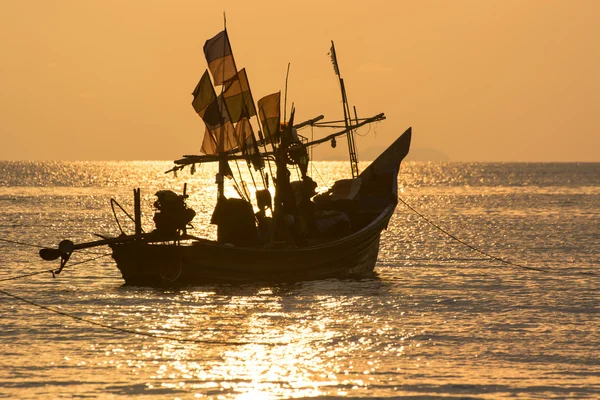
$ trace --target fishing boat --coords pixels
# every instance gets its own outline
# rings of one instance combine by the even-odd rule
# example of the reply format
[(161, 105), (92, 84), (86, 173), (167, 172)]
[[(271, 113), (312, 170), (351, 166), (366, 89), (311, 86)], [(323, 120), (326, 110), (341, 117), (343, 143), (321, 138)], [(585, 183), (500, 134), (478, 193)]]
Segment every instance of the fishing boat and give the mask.
[[(281, 117), (281, 91), (264, 96), (255, 105), (245, 69), (238, 70), (232, 52), (227, 29), (205, 42), (204, 51), (208, 66), (192, 94), (192, 106), (204, 122), (205, 130), (200, 155), (185, 155), (173, 163), (172, 174), (188, 168), (193, 175), (197, 164), (217, 163), (215, 208), (210, 222), (218, 227), (216, 240), (190, 235), (188, 231), (196, 214), (187, 204), (187, 185), (181, 195), (167, 189), (156, 192), (154, 230), (145, 233), (142, 228), (140, 189), (134, 189), (134, 213), (135, 233), (75, 244), (69, 240), (63, 240), (58, 247), (39, 250), (44, 260), (60, 260), (60, 267), (54, 273), (61, 273), (74, 251), (99, 246), (108, 246), (126, 284), (148, 286), (181, 285), (211, 282), (293, 282), (318, 279), (362, 277), (372, 274), (377, 260), (381, 232), (386, 229), (398, 202), (398, 175), (401, 162), (409, 152), (412, 130), (408, 129), (360, 173), (354, 138), (357, 128), (386, 119), (383, 113), (367, 118), (358, 118), (355, 107), (351, 117), (344, 82), (341, 77), (333, 40), (329, 54), (341, 89), (344, 120), (323, 122), (323, 115), (294, 124), (295, 109), (292, 104), (289, 118), (286, 118), (286, 103)], [(331, 187), (316, 193), (317, 185), (308, 174), (312, 147), (329, 141), (334, 148), (338, 137), (347, 137), (351, 177), (336, 181)], [(321, 138), (310, 140), (297, 132), (307, 126), (339, 129)], [(254, 186), (252, 191), (242, 179), (236, 180), (229, 164), (246, 164)], [(232, 185), (239, 196), (226, 196), (225, 184)], [(299, 179), (291, 180), (291, 171), (295, 171)], [(218, 86), (222, 93), (215, 94)], [(116, 201), (112, 200), (113, 212)]]

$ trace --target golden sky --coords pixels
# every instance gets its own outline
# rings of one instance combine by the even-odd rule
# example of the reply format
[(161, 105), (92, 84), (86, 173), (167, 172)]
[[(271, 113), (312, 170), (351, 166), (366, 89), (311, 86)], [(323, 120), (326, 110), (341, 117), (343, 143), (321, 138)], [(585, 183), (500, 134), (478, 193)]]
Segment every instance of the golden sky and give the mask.
[[(323, 113), (328, 120), (342, 117), (338, 85), (328, 55), (330, 40), (334, 39), (350, 102), (363, 118), (384, 111), (388, 119), (372, 129), (368, 137), (359, 139), (359, 151), (384, 147), (409, 126), (413, 126), (413, 148), (431, 148), (446, 154), (455, 161), (600, 161), (600, 0), (436, 0), (303, 1), (109, 0), (1, 0), (0, 5), (0, 135), (0, 160), (82, 160), (173, 159), (198, 152), (205, 127), (191, 106), (191, 93), (207, 65), (202, 54), (203, 42), (223, 29), (223, 11), (227, 12), (227, 27), (238, 68), (246, 67), (255, 99), (284, 88), (287, 63), (291, 63), (288, 103), (295, 102), (297, 122)], [(324, 144), (316, 152), (326, 156), (331, 150)]]

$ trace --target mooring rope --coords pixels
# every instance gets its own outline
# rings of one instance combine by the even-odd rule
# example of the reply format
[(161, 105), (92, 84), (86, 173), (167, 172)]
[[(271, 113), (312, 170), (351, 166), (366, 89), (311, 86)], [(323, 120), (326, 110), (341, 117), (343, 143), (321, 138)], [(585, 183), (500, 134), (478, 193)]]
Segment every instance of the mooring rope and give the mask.
[[(78, 316), (46, 306), (10, 293), (4, 290), (0, 289), (0, 293), (12, 298), (44, 310), (85, 323), (121, 333), (136, 335), (157, 339), (169, 340), (179, 342), (206, 344), (233, 345), (240, 346), (254, 344), (272, 346), (291, 344), (286, 342), (277, 343), (261, 342), (238, 342), (196, 339), (182, 338), (166, 335), (161, 335), (124, 328), (117, 327)], [(432, 226), (451, 238), (472, 250), (492, 259), (511, 266), (533, 271), (544, 272), (554, 272), (545, 269), (527, 266), (509, 261), (490, 254), (471, 245), (436, 224), (409, 204), (399, 196), (398, 198), (405, 206)], [(54, 276), (55, 274), (53, 268), (40, 271), (8, 278), (0, 279), (1, 282), (20, 279), (46, 273), (50, 273)], [(45, 248), (47, 247), (6, 239), (0, 238), (0, 241), (20, 245), (39, 248)], [(107, 253), (100, 256), (69, 264), (69, 266), (74, 266), (89, 262), (111, 255), (111, 253)]]
[(62, 316), (110, 330), (116, 331), (121, 333), (137, 335), (158, 339), (170, 340), (174, 341), (183, 342), (207, 344), (235, 345), (239, 346), (246, 345), (251, 345), (255, 344), (273, 346), (290, 344), (286, 342), (279, 343), (259, 342), (239, 342), (212, 340), (182, 338), (166, 335), (159, 335), (147, 332), (138, 331), (131, 329), (116, 327), (108, 324), (102, 323), (65, 312), (43, 305), (5, 291), (5, 290), (0, 289), (0, 293), (28, 304)]
[(0, 241), (8, 243), (14, 244), (31, 247), (38, 248), (44, 248), (44, 246), (37, 245), (33, 244), (25, 243), (23, 242), (6, 239), (0, 238)]
[[(142, 332), (130, 329), (115, 327), (111, 325), (98, 322), (81, 317), (43, 305), (8, 292), (4, 290), (0, 289), (0, 293), (12, 298), (53, 313), (79, 321), (122, 333), (138, 335), (159, 339), (171, 340), (181, 342), (186, 342), (208, 344), (248, 345), (251, 344), (274, 345), (283, 345), (289, 343), (236, 342), (212, 340), (191, 339), (174, 337), (166, 335), (158, 335), (147, 332)], [(53, 269), (44, 270), (27, 274), (1, 279), (0, 282), (10, 281), (47, 273), (51, 273), (54, 278), (55, 274)], [(107, 253), (100, 256), (68, 264), (70, 267), (90, 262), (110, 255), (113, 253)], [(23, 243), (16, 243), (35, 247), (37, 246)]]
[[(20, 245), (30, 247), (37, 248), (41, 249), (48, 248), (48, 246), (43, 246), (35, 244), (28, 243), (12, 240), (0, 238), (0, 241), (8, 243)], [(77, 251), (91, 254), (99, 254), (99, 253), (92, 251), (84, 249), (80, 250)]]
[(20, 279), (37, 275), (48, 273), (52, 274), (53, 277), (55, 277), (55, 274), (53, 269), (46, 269), (48, 270), (44, 270), (32, 273), (2, 279), (0, 279), (0, 283), (1, 282)]
[(446, 230), (441, 227), (422, 214), (406, 202), (405, 200), (398, 196), (398, 199), (408, 208), (432, 226), (453, 239), (474, 251), (479, 253), (489, 258), (503, 263), (512, 266), (524, 269), (529, 270), (548, 273), (548, 272), (552, 272), (546, 269), (539, 268), (527, 266), (509, 261), (496, 256), (492, 255), (473, 246), (467, 243)]
[[(7, 278), (0, 279), (0, 282), (15, 280), (23, 278), (42, 274), (47, 273), (51, 273), (54, 278), (55, 276), (55, 269), (46, 269), (40, 271)], [(110, 255), (113, 253), (106, 253), (97, 257), (91, 258), (77, 262), (67, 264), (70, 267), (82, 264), (96, 260)]]
[[(16, 295), (10, 293), (4, 290), (0, 289), (0, 293), (12, 298), (44, 310), (66, 317), (82, 322), (101, 327), (106, 329), (128, 334), (138, 335), (151, 338), (193, 343), (210, 344), (233, 345), (242, 346), (240, 345), (259, 344), (272, 346), (277, 345), (284, 345), (289, 343), (242, 342), (238, 342), (211, 340), (181, 338), (164, 335), (158, 335), (147, 332), (142, 332), (130, 329), (116, 327), (84, 318), (43, 305)], [(44, 269), (44, 270), (12, 277), (0, 279), (0, 282), (21, 279), (42, 274), (49, 273), (54, 277), (55, 275), (54, 269)], [(69, 264), (67, 266), (71, 267), (89, 262), (111, 255), (113, 253), (106, 253), (96, 257)], [(38, 245), (0, 238), (3, 242), (38, 248), (46, 248)]]

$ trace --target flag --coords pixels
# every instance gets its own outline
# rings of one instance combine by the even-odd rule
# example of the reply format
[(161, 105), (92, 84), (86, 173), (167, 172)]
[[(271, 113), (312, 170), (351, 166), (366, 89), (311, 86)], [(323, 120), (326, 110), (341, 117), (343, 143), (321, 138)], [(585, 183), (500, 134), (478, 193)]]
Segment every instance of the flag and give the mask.
[(264, 163), (261, 157), (257, 142), (250, 123), (248, 119), (244, 118), (236, 124), (236, 131), (240, 130), (241, 131), (238, 135), (238, 140), (243, 137), (246, 137), (241, 150), (246, 157), (247, 162), (252, 164), (255, 170), (259, 170), (264, 168)]
[(231, 150), (237, 147), (238, 143), (236, 139), (236, 130), (231, 122), (222, 96), (218, 96), (209, 104), (205, 108), (202, 117), (206, 127), (203, 143), (201, 149), (203, 153), (212, 155), (217, 154)]
[(192, 93), (194, 97), (192, 104), (195, 110), (203, 120), (206, 126), (201, 151), (206, 154), (213, 155), (228, 151), (235, 147), (235, 129), (230, 121), (222, 96), (217, 97), (211, 83), (208, 71), (205, 71), (195, 89)]
[(253, 135), (253, 130), (249, 120), (247, 118), (243, 118), (235, 125), (235, 135), (236, 141), (240, 149), (246, 148), (248, 139)]
[(203, 117), (206, 126), (206, 130), (201, 150), (206, 154), (218, 154), (222, 152), (226, 152), (236, 148), (241, 149), (245, 146), (248, 138), (253, 135), (252, 126), (247, 118), (242, 118), (234, 127), (225, 107), (225, 99), (221, 94), (210, 104), (206, 108)]
[(200, 149), (202, 153), (209, 155), (215, 155), (219, 153), (218, 151), (218, 147), (216, 141), (216, 140), (208, 128), (206, 128), (205, 131), (203, 141)]
[(228, 37), (226, 30), (224, 30), (205, 42), (204, 48), (203, 48), (208, 65), (213, 77), (215, 85), (221, 85), (236, 76), (236, 69)]
[(204, 154), (211, 155), (218, 155), (216, 154), (227, 152), (237, 147), (237, 144), (235, 138), (235, 129), (233, 125), (230, 121), (226, 121), (223, 125), (211, 129), (207, 124), (201, 149)]
[(223, 125), (227, 122), (231, 122), (222, 96), (221, 94), (217, 97), (215, 96), (214, 100), (206, 107), (203, 113), (202, 118), (206, 125), (208, 129), (213, 130)]
[(262, 126), (264, 137), (274, 143), (277, 139), (277, 133), (279, 129), (280, 119), (280, 91), (261, 98), (258, 102), (259, 116)]
[(205, 71), (203, 75), (192, 94), (193, 94), (194, 98), (192, 102), (192, 105), (197, 113), (202, 117), (211, 103), (215, 101), (216, 97), (213, 86), (212, 86), (208, 72), (209, 71)]
[(225, 84), (223, 95), (232, 122), (234, 123), (239, 121), (243, 118), (249, 118), (256, 115), (256, 111), (250, 89), (245, 69), (241, 69), (236, 75), (236, 76)]

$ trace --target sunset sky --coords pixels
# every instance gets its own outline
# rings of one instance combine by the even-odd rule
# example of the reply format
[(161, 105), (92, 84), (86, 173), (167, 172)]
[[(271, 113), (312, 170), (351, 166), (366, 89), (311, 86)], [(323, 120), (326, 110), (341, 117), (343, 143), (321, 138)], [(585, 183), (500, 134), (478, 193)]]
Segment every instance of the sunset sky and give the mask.
[[(294, 101), (297, 111), (296, 122), (322, 114), (330, 120), (342, 117), (338, 84), (328, 56), (330, 41), (334, 39), (350, 102), (363, 118), (384, 111), (388, 118), (359, 140), (359, 151), (383, 148), (408, 127), (413, 126), (413, 149), (434, 149), (457, 161), (600, 161), (600, 0), (574, 0), (336, 1), (230, 1), (214, 2), (195, 0), (1, 0), (0, 5), (0, 135), (0, 160), (170, 160), (198, 152), (205, 127), (191, 105), (192, 91), (207, 66), (201, 49), (205, 41), (223, 29), (223, 11), (227, 13), (227, 28), (238, 68), (246, 67), (255, 99), (284, 88), (287, 65), (291, 63), (287, 108)], [(321, 157), (334, 153), (326, 144), (316, 148)]]

